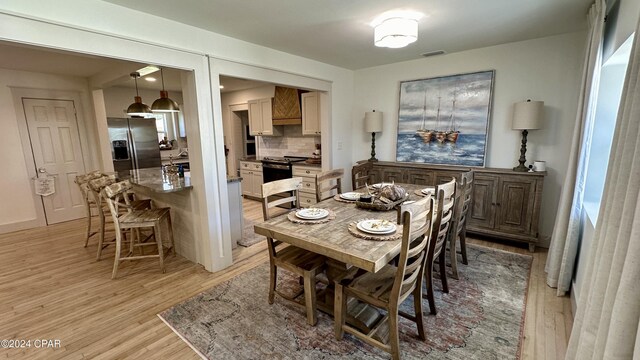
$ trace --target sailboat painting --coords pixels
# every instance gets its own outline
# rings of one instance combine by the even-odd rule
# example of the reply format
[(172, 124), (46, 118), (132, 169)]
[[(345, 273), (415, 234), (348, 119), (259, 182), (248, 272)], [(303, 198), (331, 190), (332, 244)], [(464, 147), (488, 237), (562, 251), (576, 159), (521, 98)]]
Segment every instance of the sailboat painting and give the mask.
[(396, 161), (465, 166), (484, 166), (489, 123), (491, 110), (494, 70), (479, 72), (400, 82), (400, 99), (398, 129), (396, 152)]

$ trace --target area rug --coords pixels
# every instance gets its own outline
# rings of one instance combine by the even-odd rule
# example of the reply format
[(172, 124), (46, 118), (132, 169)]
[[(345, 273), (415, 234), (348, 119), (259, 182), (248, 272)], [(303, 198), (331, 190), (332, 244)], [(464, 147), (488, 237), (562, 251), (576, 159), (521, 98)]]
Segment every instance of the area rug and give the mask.
[(265, 240), (266, 239), (264, 236), (256, 234), (254, 231), (254, 225), (257, 223), (248, 217), (244, 217), (243, 222), (244, 220), (242, 239), (238, 241), (238, 245), (248, 247), (255, 244)]
[[(159, 317), (205, 359), (388, 359), (389, 355), (346, 334), (342, 341), (335, 340), (332, 317), (320, 312), (318, 324), (314, 327), (308, 325), (303, 311), (277, 297), (273, 306), (267, 303), (269, 271), (266, 263), (160, 313)], [(439, 279), (435, 281), (437, 315), (429, 315), (428, 302), (424, 300), (427, 341), (421, 341), (417, 336), (415, 324), (400, 317), (400, 340), (403, 359), (518, 359), (523, 330), (526, 294), (530, 272), (532, 257), (475, 246), (468, 246), (469, 265), (460, 265), (460, 280), (449, 280), (450, 293), (442, 293)], [(297, 287), (298, 279), (279, 270), (279, 282)], [(410, 296), (401, 307), (406, 311), (413, 314), (413, 300)]]

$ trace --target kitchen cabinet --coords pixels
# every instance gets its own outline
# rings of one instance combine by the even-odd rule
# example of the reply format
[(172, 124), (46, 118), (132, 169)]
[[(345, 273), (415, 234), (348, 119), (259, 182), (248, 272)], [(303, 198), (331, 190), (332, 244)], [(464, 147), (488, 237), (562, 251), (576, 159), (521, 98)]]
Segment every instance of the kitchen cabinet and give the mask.
[(265, 99), (250, 100), (248, 101), (249, 125), (249, 134), (255, 136), (282, 136), (282, 129), (272, 124), (272, 98), (263, 98)]
[(321, 135), (321, 128), (322, 118), (325, 114), (322, 112), (324, 111), (323, 106), (326, 101), (324, 93), (316, 92), (310, 92), (301, 94), (302, 118), (302, 135)]
[(316, 198), (316, 183), (315, 185), (316, 174), (321, 173), (321, 168), (317, 166), (293, 165), (292, 168), (292, 173), (293, 177), (301, 177), (303, 180), (302, 188), (300, 189), (299, 194), (301, 204), (299, 205), (302, 207), (308, 207), (313, 205), (317, 203)]
[(240, 161), (240, 176), (243, 178), (242, 183), (242, 194), (247, 197), (258, 198), (262, 198), (262, 189), (261, 189), (263, 182), (262, 164), (260, 162)]
[(474, 177), (472, 192), (472, 204), (468, 215), (467, 232), (528, 243), (530, 250), (534, 250), (539, 238), (538, 230), (544, 178), (547, 172), (515, 172), (510, 169), (459, 167), (378, 161), (373, 162), (369, 173), (371, 182), (387, 182), (406, 183), (433, 186), (450, 181), (452, 177), (459, 181), (462, 173), (468, 171), (473, 171)]

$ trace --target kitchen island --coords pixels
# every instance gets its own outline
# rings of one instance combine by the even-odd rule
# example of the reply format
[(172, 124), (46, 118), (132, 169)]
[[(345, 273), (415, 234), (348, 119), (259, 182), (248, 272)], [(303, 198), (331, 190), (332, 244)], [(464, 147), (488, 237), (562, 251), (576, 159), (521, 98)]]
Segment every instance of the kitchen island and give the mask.
[[(191, 180), (188, 172), (182, 177), (171, 178), (162, 172), (162, 168), (147, 168), (118, 173), (118, 179), (123, 180), (128, 179), (133, 185), (135, 193), (142, 198), (151, 199), (154, 207), (171, 207), (171, 217), (173, 225), (174, 240), (177, 253), (197, 264), (196, 237), (194, 231), (198, 228), (194, 222), (196, 218), (197, 205), (193, 201), (191, 197)], [(166, 228), (162, 232), (166, 234)]]

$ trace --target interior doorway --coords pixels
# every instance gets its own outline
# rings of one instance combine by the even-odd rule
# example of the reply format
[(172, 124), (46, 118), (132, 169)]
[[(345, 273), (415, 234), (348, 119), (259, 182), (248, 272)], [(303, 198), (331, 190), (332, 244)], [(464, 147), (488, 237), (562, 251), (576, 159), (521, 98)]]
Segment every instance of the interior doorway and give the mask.
[(32, 152), (34, 166), (38, 177), (53, 177), (55, 192), (48, 196), (41, 196), (47, 225), (82, 218), (85, 214), (85, 209), (81, 194), (74, 182), (76, 176), (85, 173), (77, 121), (74, 100), (41, 99), (35, 98), (22, 98), (22, 103), (27, 126), (28, 138), (22, 141), (28, 141)]

